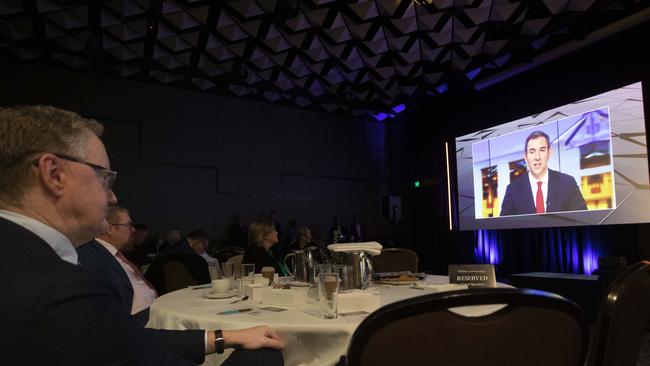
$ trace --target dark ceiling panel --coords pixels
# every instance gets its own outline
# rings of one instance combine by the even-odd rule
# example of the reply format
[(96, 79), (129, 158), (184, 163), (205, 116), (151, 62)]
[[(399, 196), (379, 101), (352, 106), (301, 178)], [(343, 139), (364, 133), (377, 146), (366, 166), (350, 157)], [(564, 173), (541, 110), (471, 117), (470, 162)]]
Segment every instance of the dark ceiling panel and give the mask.
[(0, 4), (0, 52), (11, 57), (117, 77), (201, 90), (208, 92), (362, 117), (390, 111), (398, 104), (413, 104), (423, 95), (435, 95), (455, 88), (471, 90), (500, 74), (571, 42), (583, 40), (588, 34), (602, 30), (636, 13), (648, 13), (649, 1), (543, 0), (517, 1), (493, 0), (363, 0), (238, 0), (218, 1), (196, 0), (26, 0), (2, 0)]

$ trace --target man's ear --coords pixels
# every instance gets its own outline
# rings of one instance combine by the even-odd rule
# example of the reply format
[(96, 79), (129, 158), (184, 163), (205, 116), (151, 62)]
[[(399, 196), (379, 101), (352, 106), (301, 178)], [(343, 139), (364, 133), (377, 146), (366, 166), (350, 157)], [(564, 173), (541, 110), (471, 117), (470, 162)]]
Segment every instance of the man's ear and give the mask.
[(60, 160), (52, 154), (45, 153), (35, 162), (39, 171), (39, 179), (44, 190), (56, 197), (62, 197), (67, 177)]

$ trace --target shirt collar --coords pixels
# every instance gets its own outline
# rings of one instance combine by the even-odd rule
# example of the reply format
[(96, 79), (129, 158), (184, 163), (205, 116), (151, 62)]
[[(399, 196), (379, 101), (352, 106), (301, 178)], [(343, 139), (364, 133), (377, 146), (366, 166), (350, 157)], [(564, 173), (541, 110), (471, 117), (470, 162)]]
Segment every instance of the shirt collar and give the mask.
[(51, 227), (43, 223), (24, 215), (10, 211), (0, 209), (0, 217), (4, 218), (30, 231), (41, 238), (43, 240), (52, 248), (61, 259), (72, 264), (77, 265), (78, 263), (78, 258), (76, 250), (68, 238), (58, 231)]
[(98, 238), (94, 239), (103, 246), (115, 257), (118, 251), (118, 250), (115, 246), (108, 242), (104, 240)]
[(531, 186), (536, 186), (537, 182), (541, 181), (544, 185), (548, 184), (549, 171), (548, 168), (547, 168), (545, 173), (541, 180), (534, 177), (530, 171), (528, 173), (529, 179)]

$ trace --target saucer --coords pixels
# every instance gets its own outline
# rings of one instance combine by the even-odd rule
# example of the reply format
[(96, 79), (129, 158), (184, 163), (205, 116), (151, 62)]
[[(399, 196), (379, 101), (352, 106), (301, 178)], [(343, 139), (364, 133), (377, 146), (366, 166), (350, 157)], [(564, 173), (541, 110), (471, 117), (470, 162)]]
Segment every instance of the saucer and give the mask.
[(237, 295), (239, 291), (233, 290), (229, 291), (228, 291), (221, 293), (215, 293), (211, 291), (208, 291), (203, 294), (204, 297), (211, 299), (225, 299), (233, 297)]

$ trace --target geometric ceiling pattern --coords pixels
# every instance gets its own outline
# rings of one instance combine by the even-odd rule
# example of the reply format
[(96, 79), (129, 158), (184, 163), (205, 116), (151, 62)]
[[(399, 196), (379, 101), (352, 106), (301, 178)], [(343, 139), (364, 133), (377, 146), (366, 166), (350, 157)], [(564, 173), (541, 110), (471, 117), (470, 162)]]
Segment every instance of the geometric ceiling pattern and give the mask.
[(470, 88), (496, 74), (569, 42), (583, 39), (586, 35), (649, 7), (648, 1), (546, 0), (515, 1), (501, 0), (234, 0), (226, 1), (194, 0), (0, 0), (0, 53), (23, 60), (106, 75), (251, 99), (361, 117), (392, 110), (398, 104), (413, 104), (422, 96), (443, 93), (452, 88)]

